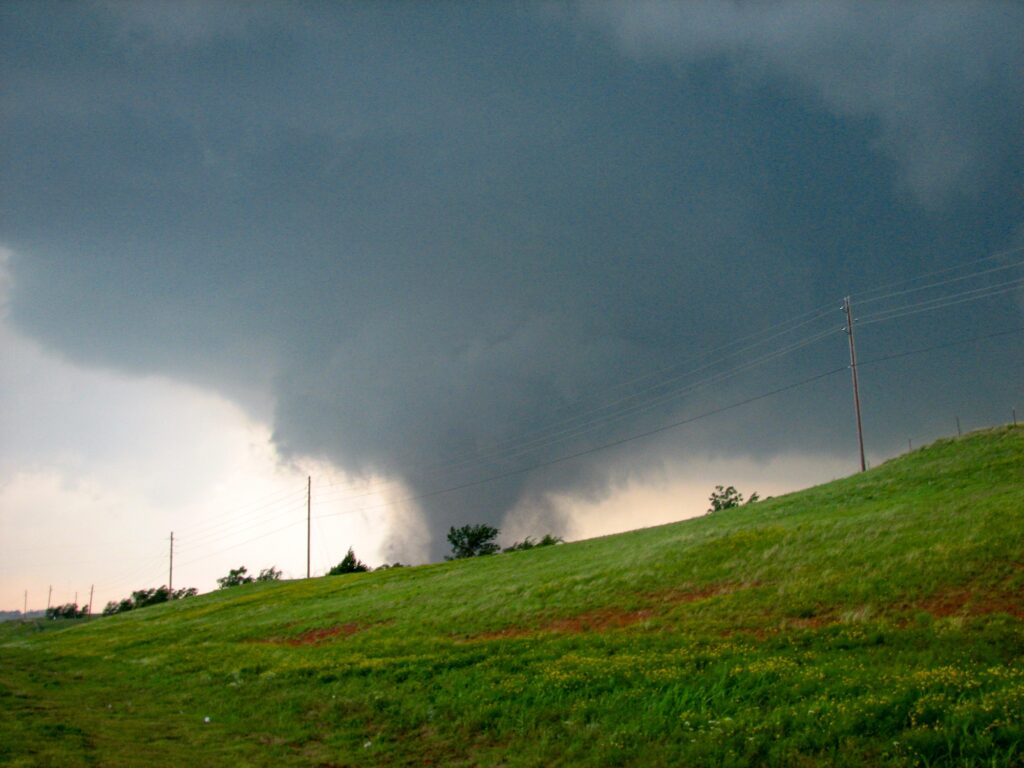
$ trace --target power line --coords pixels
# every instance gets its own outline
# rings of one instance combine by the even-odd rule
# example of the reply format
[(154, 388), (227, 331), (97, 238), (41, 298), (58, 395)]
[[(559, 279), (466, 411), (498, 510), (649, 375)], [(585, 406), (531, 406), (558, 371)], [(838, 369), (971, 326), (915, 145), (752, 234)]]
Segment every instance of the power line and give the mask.
[[(462, 490), (555, 465), (657, 434), (713, 416), (814, 382), (847, 370), (845, 365), (776, 389), (718, 408), (629, 436), (553, 459), (473, 481), (407, 497), (391, 503), (361, 510), (352, 510), (345, 513), (387, 508), (396, 503), (414, 501)], [(336, 515), (321, 515), (320, 518), (331, 517)]]
[[(324, 518), (347, 514), (384, 509), (400, 503), (415, 501), (476, 486), (540, 469), (621, 445), (681, 426), (809, 384), (847, 370), (848, 366), (842, 366), (744, 400), (649, 430), (554, 459), (474, 481), (406, 497), (384, 505), (318, 516)], [(859, 366), (867, 365), (976, 341), (1024, 332), (1024, 328), (1017, 328), (991, 334), (983, 335), (857, 362)]]
[(300, 502), (296, 500), (290, 502), (286, 505), (269, 510), (254, 518), (242, 518), (222, 523), (216, 530), (209, 530), (197, 536), (185, 537), (178, 536), (180, 543), (186, 550), (202, 546), (209, 541), (214, 541), (232, 533), (270, 524), (294, 514), (299, 507)]
[(858, 320), (862, 326), (904, 317), (924, 312), (965, 303), (1011, 292), (1024, 286), (1024, 277), (991, 286), (973, 289), (949, 295), (926, 300), (881, 311), (868, 315)]
[(197, 563), (219, 554), (230, 549), (234, 549), (290, 529), (304, 522), (303, 520), (297, 520), (284, 526), (252, 538), (223, 547), (217, 550), (212, 551), (207, 554), (200, 556), (181, 564), (182, 565), (189, 565)]
[(902, 352), (860, 361), (858, 365), (863, 366), (916, 355), (928, 352), (957, 346), (976, 341), (985, 340), (1024, 332), (1024, 326), (994, 333), (972, 337)]
[(924, 273), (914, 277), (866, 289), (858, 293), (851, 294), (851, 298), (856, 298), (859, 303), (865, 303), (871, 300), (866, 296), (878, 291), (882, 291), (908, 284), (924, 279), (966, 268), (1014, 254), (1024, 252), (1024, 245), (1003, 250), (971, 261)]
[[(729, 370), (717, 373), (678, 389), (659, 395), (652, 399), (628, 407), (583, 424), (552, 433), (541, 432), (539, 437), (508, 449), (470, 458), (444, 468), (453, 468), (461, 465), (500, 458), (513, 458), (579, 436), (596, 428), (605, 426), (630, 416), (634, 416), (677, 398), (735, 377), (745, 371), (813, 344), (841, 331), (839, 328), (831, 328), (812, 335)], [(333, 497), (331, 501), (345, 500), (371, 495), (370, 491), (351, 497)]]
[(869, 304), (896, 296), (922, 291), (949, 284), (977, 278), (981, 276), (1019, 267), (1024, 266), (1024, 260), (965, 275), (955, 277), (926, 285), (894, 292), (871, 298), (858, 301), (859, 305)]
[[(574, 415), (535, 431), (526, 433), (499, 444), (498, 449), (487, 457), (499, 456), (507, 448), (518, 448), (522, 441), (543, 440), (554, 429), (560, 427), (575, 428), (574, 423), (589, 418), (623, 402), (635, 399), (647, 393), (704, 370), (763, 344), (770, 340), (794, 331), (829, 314), (831, 310), (819, 307), (808, 311), (787, 320), (746, 335), (713, 349), (705, 351), (686, 360), (640, 376), (614, 386), (610, 391), (661, 374), (676, 370), (682, 366), (717, 354), (719, 357), (692, 369), (652, 384), (645, 388), (591, 409), (583, 413)], [(447, 470), (465, 464), (482, 460), (478, 453), (451, 461), (445, 461), (406, 470), (405, 475)], [(725, 354), (726, 349), (759, 336), (764, 337), (745, 347)], [(325, 488), (340, 485), (352, 488), (351, 483), (333, 483), (321, 486)], [(370, 495), (373, 491), (365, 490), (356, 496)], [(394, 485), (394, 480), (380, 485), (384, 487)]]
[[(196, 535), (202, 535), (208, 530), (215, 530), (224, 525), (231, 525), (235, 523), (238, 514), (250, 514), (272, 508), (278, 508), (282, 505), (293, 503), (300, 498), (300, 491), (292, 489), (287, 491), (275, 493), (265, 499), (224, 511), (205, 521), (191, 532)], [(304, 488), (301, 492), (301, 498), (306, 497)]]

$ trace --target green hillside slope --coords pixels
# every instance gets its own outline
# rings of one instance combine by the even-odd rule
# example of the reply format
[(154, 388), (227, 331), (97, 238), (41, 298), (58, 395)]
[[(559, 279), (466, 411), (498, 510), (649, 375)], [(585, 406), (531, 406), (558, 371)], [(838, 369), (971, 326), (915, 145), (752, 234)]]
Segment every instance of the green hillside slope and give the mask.
[(247, 586), (92, 622), (13, 625), (0, 630), (0, 763), (15, 765), (607, 766), (612, 765), (1024, 765), (1024, 429), (1007, 427), (938, 442), (862, 475), (696, 520), (588, 541), (451, 563), (340, 577)]

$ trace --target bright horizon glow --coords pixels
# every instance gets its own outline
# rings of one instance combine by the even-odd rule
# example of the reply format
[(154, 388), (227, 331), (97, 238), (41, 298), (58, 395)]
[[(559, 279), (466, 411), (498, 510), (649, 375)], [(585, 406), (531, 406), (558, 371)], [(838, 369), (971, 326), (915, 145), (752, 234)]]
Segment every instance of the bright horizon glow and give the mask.
[[(363, 560), (379, 565), (387, 528), (362, 508), (383, 506), (395, 484), (384, 485), (379, 478), (352, 479), (328, 463), (307, 458), (284, 463), (272, 444), (270, 430), (218, 395), (160, 377), (134, 378), (107, 371), (84, 369), (59, 359), (0, 323), (6, 365), (0, 381), (4, 404), (3, 425), (6, 437), (26, 451), (16, 458), (3, 456), (0, 513), (3, 533), (0, 548), (0, 605), (5, 610), (21, 610), (26, 589), (30, 610), (45, 608), (49, 586), (53, 587), (52, 603), (87, 602), (90, 585), (95, 585), (93, 612), (135, 590), (168, 583), (170, 531), (175, 533), (174, 587), (193, 586), (204, 592), (216, 588), (215, 579), (242, 564), (253, 573), (274, 565), (289, 579), (306, 576), (306, 477), (313, 476), (312, 572), (322, 574), (352, 545)], [(36, 415), (42, 413), (61, 428), (38, 432)]]

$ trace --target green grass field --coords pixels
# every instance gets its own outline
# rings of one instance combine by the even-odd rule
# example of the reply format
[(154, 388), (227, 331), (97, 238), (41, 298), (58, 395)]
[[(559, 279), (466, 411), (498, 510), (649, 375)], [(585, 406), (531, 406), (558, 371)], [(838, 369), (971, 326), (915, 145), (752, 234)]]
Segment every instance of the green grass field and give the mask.
[(0, 628), (0, 764), (34, 766), (381, 766), (1024, 765), (1024, 429), (1006, 427), (939, 442), (861, 475), (703, 518), (610, 537), (450, 563), (339, 577), (251, 585), (99, 620), (9, 624)]

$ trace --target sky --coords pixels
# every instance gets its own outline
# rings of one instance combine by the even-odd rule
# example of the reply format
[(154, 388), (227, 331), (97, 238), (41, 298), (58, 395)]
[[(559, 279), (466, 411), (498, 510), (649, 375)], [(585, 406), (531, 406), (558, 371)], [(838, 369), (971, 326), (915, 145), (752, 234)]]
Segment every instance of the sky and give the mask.
[(1024, 417), (1024, 6), (1002, 2), (259, 3), (168, 1), (51, 3), (10, 1), (0, 12), (0, 609), (39, 608), (95, 593), (94, 607), (170, 579), (170, 533), (175, 532), (173, 585), (210, 590), (231, 567), (279, 567), (288, 579), (306, 576), (307, 478), (311, 478), (310, 571), (322, 575), (352, 547), (368, 564), (438, 562), (449, 526), (486, 523), (500, 527), (502, 544), (551, 532), (572, 540), (702, 515), (716, 484), (774, 496), (859, 469), (842, 299), (852, 297), (867, 459), (873, 465), (941, 436)]

